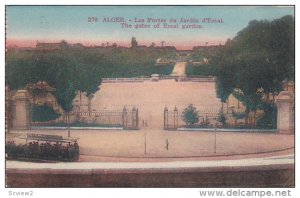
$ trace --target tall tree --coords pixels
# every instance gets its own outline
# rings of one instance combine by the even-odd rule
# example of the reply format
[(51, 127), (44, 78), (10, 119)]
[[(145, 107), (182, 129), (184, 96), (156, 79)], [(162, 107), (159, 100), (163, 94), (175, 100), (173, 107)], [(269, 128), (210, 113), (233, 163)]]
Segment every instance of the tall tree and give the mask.
[(281, 18), (271, 21), (264, 20), (260, 21), (254, 20), (249, 22), (249, 25), (238, 33), (236, 37), (226, 42), (224, 49), (220, 55), (215, 58), (217, 61), (218, 69), (217, 76), (218, 80), (217, 85), (218, 85), (217, 92), (222, 102), (228, 95), (228, 93), (233, 92), (236, 88), (240, 90), (238, 96), (243, 103), (245, 104), (247, 112), (261, 108), (263, 109), (265, 105), (263, 105), (264, 95), (276, 94), (282, 90), (282, 82), (287, 79), (289, 80), (293, 80), (295, 67), (294, 58), (294, 18), (291, 16), (285, 16)]
[(138, 46), (138, 42), (137, 42), (135, 37), (132, 37), (131, 42), (131, 48), (136, 48)]
[(66, 113), (66, 117), (68, 126), (68, 137), (70, 137), (70, 112), (73, 108), (73, 101), (76, 95), (75, 89), (72, 82), (69, 80), (64, 84), (62, 84), (58, 87), (57, 88), (56, 97), (59, 103), (63, 109)]

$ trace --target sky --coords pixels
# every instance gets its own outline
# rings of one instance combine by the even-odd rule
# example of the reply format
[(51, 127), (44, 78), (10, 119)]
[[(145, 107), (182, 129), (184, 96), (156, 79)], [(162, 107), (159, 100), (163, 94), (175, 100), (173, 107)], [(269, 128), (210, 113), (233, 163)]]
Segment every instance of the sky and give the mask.
[[(57, 42), (64, 40), (70, 43), (81, 43), (87, 46), (94, 45), (100, 45), (108, 42), (112, 43), (114, 42), (122, 46), (129, 46), (132, 37), (135, 37), (140, 45), (149, 45), (153, 42), (158, 46), (163, 40), (165, 45), (169, 45), (174, 46), (178, 49), (190, 49), (194, 46), (224, 44), (228, 38), (233, 38), (241, 30), (246, 27), (251, 20), (271, 20), (279, 18), (286, 15), (294, 15), (294, 7), (258, 6), (6, 6), (6, 42), (7, 47), (11, 46), (26, 47), (34, 47), (37, 42)], [(122, 28), (121, 22), (103, 22), (103, 18), (122, 17), (127, 24), (141, 24), (149, 25), (151, 28)], [(173, 25), (178, 24), (178, 28), (163, 28), (163, 23), (160, 23), (159, 29), (152, 26), (159, 24), (156, 22), (147, 23), (148, 18), (155, 19), (165, 19), (168, 25), (171, 18), (178, 20)], [(223, 23), (202, 23), (202, 18), (222, 19)], [(199, 20), (199, 22), (179, 23), (180, 18), (191, 19), (191, 18)], [(202, 28), (196, 28), (182, 29), (182, 24), (189, 25), (201, 25)], [(89, 22), (89, 17), (96, 17), (98, 22)], [(145, 22), (141, 22), (142, 18)]]

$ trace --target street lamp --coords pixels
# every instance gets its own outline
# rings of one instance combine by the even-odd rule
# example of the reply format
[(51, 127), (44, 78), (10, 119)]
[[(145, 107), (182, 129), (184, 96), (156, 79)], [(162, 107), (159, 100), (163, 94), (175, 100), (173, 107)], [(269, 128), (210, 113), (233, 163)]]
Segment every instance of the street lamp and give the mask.
[(144, 133), (144, 155), (146, 155), (146, 145), (147, 147), (146, 140), (146, 130)]
[(217, 147), (216, 149), (217, 145), (217, 124), (215, 124), (215, 128), (214, 139), (214, 154), (216, 154), (216, 151)]

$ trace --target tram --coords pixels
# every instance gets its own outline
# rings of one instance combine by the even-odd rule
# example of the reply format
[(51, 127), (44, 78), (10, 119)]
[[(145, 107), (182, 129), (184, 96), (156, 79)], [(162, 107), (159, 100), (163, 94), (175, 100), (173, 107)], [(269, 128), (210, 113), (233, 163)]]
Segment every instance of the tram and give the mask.
[(79, 160), (79, 146), (77, 142), (78, 138), (64, 138), (61, 136), (54, 135), (34, 134), (28, 134), (24, 137), (17, 137), (26, 141), (26, 144), (17, 144), (13, 141), (6, 142), (5, 149), (6, 155), (6, 159), (15, 159), (33, 161), (75, 161)]

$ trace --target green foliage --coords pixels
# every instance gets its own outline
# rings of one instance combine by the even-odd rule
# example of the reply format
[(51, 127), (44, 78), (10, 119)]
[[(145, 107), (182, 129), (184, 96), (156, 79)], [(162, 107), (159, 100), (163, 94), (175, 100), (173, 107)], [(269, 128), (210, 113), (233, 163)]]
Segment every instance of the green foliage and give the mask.
[(198, 52), (199, 53), (195, 52), (191, 54), (191, 57), (193, 61), (198, 61), (196, 62), (201, 61), (202, 61), (204, 57), (203, 54)]
[(227, 119), (225, 115), (222, 111), (220, 111), (218, 116), (218, 120), (221, 124), (222, 122), (222, 126), (226, 126), (227, 122), (226, 124), (226, 119)]
[(198, 48), (193, 48), (193, 52), (191, 54), (191, 58), (195, 61), (202, 61), (204, 57), (205, 58), (206, 58), (211, 61), (212, 59), (216, 54), (220, 48), (222, 46), (208, 46), (204, 47), (203, 45), (203, 47), (196, 49)]
[[(40, 51), (36, 50), (28, 51), (8, 51), (6, 58), (6, 84), (13, 89), (17, 89), (24, 88), (29, 83), (36, 83), (39, 81), (45, 81), (51, 86), (56, 88), (55, 94), (58, 99), (59, 104), (65, 109), (70, 109), (69, 105), (73, 98), (65, 99), (67, 89), (86, 91), (89, 96), (98, 90), (102, 78), (119, 77), (128, 77), (149, 76), (154, 73), (166, 75), (171, 73), (173, 65), (169, 65), (162, 67), (155, 66), (155, 62), (157, 58), (176, 53), (171, 50), (152, 48), (138, 48), (134, 49), (122, 48), (66, 48), (66, 49), (54, 51)], [(76, 95), (68, 93), (70, 98)]]
[(181, 116), (182, 120), (187, 124), (185, 125), (193, 125), (199, 122), (199, 113), (197, 109), (191, 104), (189, 106), (184, 109)]
[(138, 46), (138, 42), (137, 42), (135, 37), (132, 37), (131, 42), (131, 48), (136, 48)]
[(245, 112), (237, 112), (233, 111), (232, 114), (232, 116), (236, 119), (241, 119), (245, 118)]
[(89, 123), (77, 121), (77, 122), (71, 124), (72, 127), (122, 127), (122, 125), (120, 124), (103, 124), (93, 123)]
[(277, 127), (277, 109), (275, 105), (273, 104), (265, 103), (264, 106), (264, 110), (265, 110), (263, 114), (257, 121), (257, 126), (264, 128), (269, 128), (276, 129)]
[(212, 65), (208, 64), (197, 65), (189, 64), (188, 65), (186, 68), (186, 74), (188, 75), (192, 75), (207, 76), (212, 75), (210, 76), (215, 76), (216, 74), (216, 67)]
[(34, 105), (32, 106), (31, 107), (31, 111), (32, 121), (37, 122), (44, 122), (57, 119), (61, 114), (54, 111), (52, 107), (47, 105), (37, 106), (39, 105)]
[(228, 40), (225, 45), (212, 60), (212, 64), (217, 64), (217, 94), (223, 103), (236, 88), (240, 89), (239, 98), (246, 107), (246, 113), (252, 110), (264, 108), (262, 104), (264, 101), (263, 95), (268, 95), (269, 93), (278, 94), (282, 89), (281, 84), (285, 79), (293, 80), (295, 68), (294, 58), (294, 18), (291, 16), (286, 16), (272, 21), (258, 21), (254, 20), (249, 22), (249, 25), (237, 34), (232, 40)]
[(232, 92), (233, 88), (231, 84), (230, 85), (230, 80), (226, 81), (228, 80), (221, 78), (217, 78), (216, 83), (216, 89), (217, 95), (220, 99), (222, 103), (225, 103), (227, 100), (229, 96)]
[(68, 81), (64, 84), (59, 84), (55, 93), (56, 98), (58, 102), (61, 106), (66, 112), (70, 112), (72, 110), (73, 106), (73, 99), (74, 99), (76, 95), (76, 91), (74, 85), (73, 87), (73, 83), (70, 81)]

